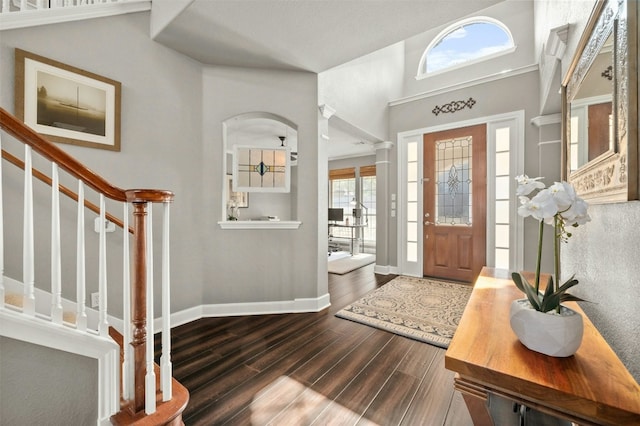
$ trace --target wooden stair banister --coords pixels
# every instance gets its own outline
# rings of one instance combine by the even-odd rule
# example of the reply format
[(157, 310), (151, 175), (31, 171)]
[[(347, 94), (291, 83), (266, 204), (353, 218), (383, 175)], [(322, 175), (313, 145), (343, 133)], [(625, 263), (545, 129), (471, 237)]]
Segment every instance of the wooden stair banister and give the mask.
[(25, 144), (30, 146), (33, 150), (48, 160), (57, 164), (62, 169), (74, 177), (80, 180), (98, 192), (113, 200), (124, 202), (171, 202), (174, 196), (173, 192), (167, 190), (145, 189), (139, 189), (125, 190), (113, 185), (58, 147), (31, 129), (18, 119), (7, 112), (4, 108), (0, 108), (0, 126), (8, 133)]
[[(145, 361), (147, 338), (146, 328), (147, 324), (147, 272), (146, 268), (147, 244), (146, 240), (147, 212), (148, 203), (169, 203), (173, 201), (174, 195), (172, 191), (152, 189), (122, 189), (111, 184), (54, 144), (48, 141), (4, 109), (0, 107), (0, 128), (13, 137), (28, 146), (42, 157), (56, 164), (61, 169), (107, 198), (124, 203), (132, 203), (134, 210), (133, 239), (134, 251), (133, 255), (134, 265), (131, 305), (133, 363), (135, 367), (134, 394), (130, 403), (130, 410), (135, 417), (144, 414), (145, 402), (145, 376), (147, 368)], [(60, 185), (60, 190), (76, 200), (78, 195)], [(34, 172), (35, 176), (50, 184), (51, 179), (39, 172)], [(14, 164), (20, 166), (3, 152), (2, 156)], [(94, 207), (99, 211), (97, 207), (86, 206), (95, 212)], [(109, 218), (112, 222), (116, 222), (117, 218)]]
[[(2, 150), (2, 157), (10, 163), (24, 170), (25, 166), (24, 162), (18, 158), (4, 150)], [(33, 176), (51, 187), (53, 183), (51, 178), (36, 168), (32, 168), (33, 172)], [(79, 198), (75, 192), (63, 185), (59, 185), (60, 192), (77, 202)], [(124, 228), (124, 224), (122, 220), (107, 212), (105, 215), (108, 220), (121, 228)], [(100, 214), (99, 207), (93, 203), (87, 200), (84, 200), (84, 206), (95, 213)], [(133, 234), (133, 227), (129, 227), (129, 233)]]

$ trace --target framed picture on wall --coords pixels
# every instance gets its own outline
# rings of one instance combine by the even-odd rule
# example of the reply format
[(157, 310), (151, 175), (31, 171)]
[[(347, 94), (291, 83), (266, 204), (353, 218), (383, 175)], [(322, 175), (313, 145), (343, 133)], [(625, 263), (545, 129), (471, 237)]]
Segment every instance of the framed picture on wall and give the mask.
[(27, 125), (50, 141), (115, 151), (120, 151), (120, 115), (121, 83), (20, 49), (15, 49), (15, 113)]
[(226, 175), (227, 191), (227, 205), (228, 207), (231, 201), (235, 201), (236, 207), (241, 208), (248, 208), (249, 204), (249, 196), (248, 192), (233, 192), (233, 179), (232, 175)]

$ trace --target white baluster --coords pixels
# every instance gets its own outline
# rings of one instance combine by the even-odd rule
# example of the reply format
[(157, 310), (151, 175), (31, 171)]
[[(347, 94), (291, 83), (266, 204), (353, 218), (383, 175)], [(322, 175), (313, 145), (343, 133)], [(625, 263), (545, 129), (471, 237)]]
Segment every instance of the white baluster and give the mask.
[(24, 205), (23, 246), (23, 282), (24, 286), (23, 305), (23, 312), (29, 315), (35, 316), (34, 269), (34, 229), (33, 206), (33, 190), (32, 167), (32, 152), (30, 146), (25, 145)]
[(123, 375), (123, 399), (127, 400), (133, 397), (134, 391), (134, 384), (132, 362), (133, 364), (131, 347), (132, 335), (131, 312), (131, 295), (130, 272), (129, 229), (129, 205), (125, 201), (124, 205), (123, 226), (123, 321), (124, 325), (123, 336), (123, 343), (124, 349), (122, 375)]
[[(3, 195), (2, 174), (3, 176), (2, 167), (2, 160), (0, 157), (0, 310), (4, 307), (5, 301), (4, 272), (4, 237), (3, 230), (4, 226), (3, 211)], [(1, 137), (0, 133), (0, 153), (2, 149)]]
[(82, 181), (78, 181), (77, 240), (76, 292), (76, 328), (82, 331), (86, 331), (87, 325), (86, 302), (86, 283), (85, 260), (85, 230), (84, 207), (84, 185)]
[(46, 7), (46, 3), (45, 0), (38, 0), (36, 3), (36, 9), (41, 10), (39, 9), (44, 9)]
[(20, 0), (20, 5), (19, 7), (20, 11), (24, 11), (27, 10), (27, 0)]
[(2, 0), (2, 12), (9, 12), (10, 10), (10, 0)]
[(52, 206), (51, 219), (51, 318), (54, 323), (58, 324), (62, 324), (63, 315), (61, 289), (61, 253), (60, 230), (60, 215), (59, 192), (59, 184), (58, 167), (56, 163), (52, 163), (52, 188), (51, 202)]
[(99, 244), (99, 321), (98, 330), (100, 335), (105, 337), (108, 335), (107, 304), (107, 280), (106, 243), (105, 210), (105, 198), (103, 194), (100, 194), (100, 221)]
[(154, 286), (153, 277), (153, 239), (152, 232), (153, 226), (152, 211), (153, 203), (147, 203), (147, 207), (148, 213), (146, 227), (146, 258), (147, 262), (146, 266), (147, 270), (146, 303), (147, 307), (146, 322), (147, 329), (146, 344), (146, 366), (145, 389), (145, 414), (151, 414), (156, 411), (156, 381), (154, 367), (154, 327), (153, 323), (154, 319), (153, 286)]
[(171, 343), (170, 310), (170, 255), (169, 251), (170, 245), (170, 202), (163, 202), (163, 208), (164, 212), (163, 217), (162, 265), (162, 353), (160, 361), (161, 373), (161, 389), (163, 393), (163, 401), (169, 401), (172, 397), (172, 384)]

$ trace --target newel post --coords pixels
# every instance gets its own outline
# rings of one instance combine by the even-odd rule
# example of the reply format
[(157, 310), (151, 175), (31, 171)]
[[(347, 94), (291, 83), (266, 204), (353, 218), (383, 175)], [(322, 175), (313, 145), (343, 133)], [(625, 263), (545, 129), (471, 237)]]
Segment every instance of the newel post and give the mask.
[(134, 392), (131, 408), (134, 413), (144, 410), (145, 406), (146, 346), (146, 316), (147, 312), (146, 289), (147, 282), (146, 259), (146, 236), (147, 202), (133, 202), (134, 252), (133, 282), (131, 288), (131, 296), (132, 340), (131, 344), (132, 348), (134, 368)]

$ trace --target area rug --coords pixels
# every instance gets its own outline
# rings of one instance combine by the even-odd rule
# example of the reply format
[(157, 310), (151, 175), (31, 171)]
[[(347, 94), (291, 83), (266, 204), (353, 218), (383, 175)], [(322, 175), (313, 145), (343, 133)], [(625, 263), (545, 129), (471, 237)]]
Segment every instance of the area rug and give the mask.
[(431, 279), (400, 276), (367, 294), (361, 299), (339, 311), (336, 316), (350, 320), (444, 348), (448, 347), (457, 327), (472, 290), (472, 286), (458, 283)]
[(342, 275), (357, 269), (375, 262), (375, 256), (372, 254), (361, 253), (355, 255), (334, 260), (329, 259), (328, 266), (328, 273), (338, 274)]

